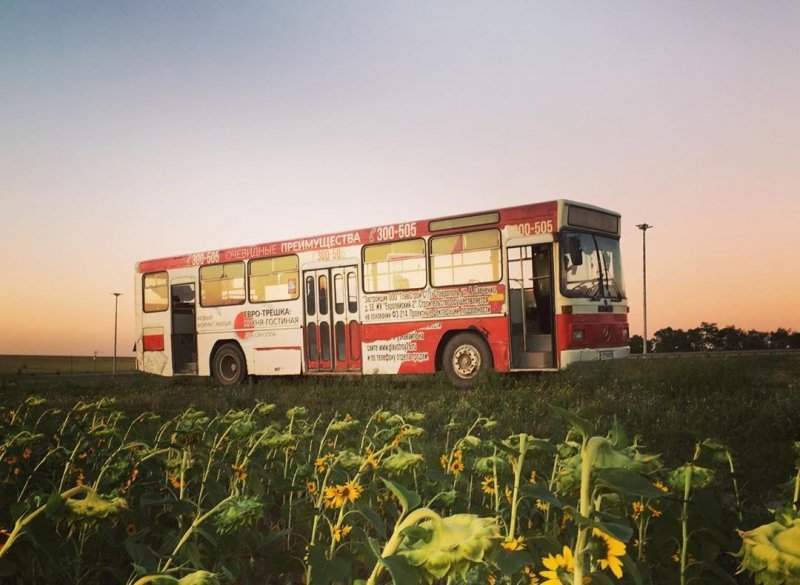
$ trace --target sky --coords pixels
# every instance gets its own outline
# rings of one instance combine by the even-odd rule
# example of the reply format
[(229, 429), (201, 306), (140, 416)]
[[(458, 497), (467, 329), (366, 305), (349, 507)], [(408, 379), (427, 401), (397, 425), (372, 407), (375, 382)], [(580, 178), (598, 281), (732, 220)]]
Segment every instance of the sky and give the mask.
[(703, 321), (765, 331), (781, 327), (800, 330), (800, 66), (800, 2), (722, 0), (577, 2), (573, 1), (283, 1), (0, 1), (0, 354), (111, 355), (114, 339), (115, 292), (119, 292), (118, 354), (129, 355), (134, 341), (134, 263), (140, 260), (565, 198), (620, 211), (632, 334), (642, 333), (642, 233), (635, 226), (647, 221), (648, 333), (667, 326), (688, 329)]

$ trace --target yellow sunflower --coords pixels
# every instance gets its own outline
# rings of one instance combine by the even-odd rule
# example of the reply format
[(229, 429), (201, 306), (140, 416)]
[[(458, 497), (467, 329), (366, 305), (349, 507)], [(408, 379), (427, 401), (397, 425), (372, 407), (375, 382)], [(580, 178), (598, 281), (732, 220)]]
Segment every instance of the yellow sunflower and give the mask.
[(336, 488), (344, 504), (348, 501), (355, 502), (361, 495), (364, 488), (357, 481), (350, 481), (345, 484), (337, 486)]
[(561, 578), (564, 573), (572, 573), (574, 568), (574, 559), (571, 551), (568, 546), (564, 546), (562, 554), (553, 555), (549, 553), (547, 558), (543, 558), (542, 562), (548, 570), (539, 572), (541, 576), (547, 579), (541, 585), (565, 585)]
[(338, 542), (349, 534), (353, 527), (349, 525), (344, 525), (340, 527), (333, 527), (333, 537), (334, 541)]
[(492, 476), (485, 476), (481, 483), (481, 488), (484, 493), (491, 495), (496, 492), (496, 487), (494, 479)]
[(526, 547), (523, 536), (518, 536), (517, 538), (507, 539), (501, 544), (502, 548), (510, 552), (524, 550)]
[(344, 500), (342, 496), (337, 487), (334, 486), (330, 487), (325, 487), (323, 494), (323, 502), (327, 508), (340, 508), (344, 504)]
[(598, 558), (598, 563), (601, 569), (609, 568), (617, 579), (621, 578), (623, 574), (622, 567), (622, 562), (620, 558), (626, 554), (626, 545), (622, 542), (616, 539), (597, 528), (593, 528), (593, 536), (598, 537), (605, 545), (606, 550), (604, 558)]

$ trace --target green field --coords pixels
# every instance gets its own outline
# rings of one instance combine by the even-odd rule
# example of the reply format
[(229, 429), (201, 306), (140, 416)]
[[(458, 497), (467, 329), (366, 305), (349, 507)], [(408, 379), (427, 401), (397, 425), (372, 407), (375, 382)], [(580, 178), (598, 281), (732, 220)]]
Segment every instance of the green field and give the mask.
[[(113, 358), (104, 356), (46, 356), (24, 355), (0, 355), (0, 375), (16, 374), (21, 375), (55, 375), (109, 373), (113, 371)], [(117, 357), (116, 368), (118, 372), (131, 372), (135, 370), (135, 357)]]
[[(47, 518), (38, 521), (35, 539), (14, 542), (13, 566), (0, 561), (0, 575), (18, 575), (16, 582), (78, 582), (131, 582), (132, 570), (141, 576), (179, 565), (178, 577), (193, 568), (231, 573), (236, 582), (300, 582), (314, 574), (313, 582), (328, 583), (321, 574), (340, 574), (343, 582), (366, 577), (375, 561), (366, 542), (387, 543), (398, 511), (382, 481), (391, 477), (406, 487), (394, 489), (395, 503), (418, 497), (430, 503), (450, 488), (454, 503), (433, 506), (441, 515), (470, 512), (518, 527), (527, 547), (510, 555), (491, 551), (491, 562), (472, 566), (474, 582), (486, 582), (487, 571), (508, 576), (508, 583), (525, 582), (523, 566), (544, 570), (541, 559), (575, 543), (578, 525), (569, 523), (578, 502), (568, 462), (581, 445), (571, 427), (591, 424), (595, 436), (609, 435), (620, 452), (659, 454), (659, 471), (646, 471), (648, 479), (673, 480), (673, 491), (662, 499), (650, 500), (664, 515), (650, 518), (649, 552), (639, 548), (639, 561), (625, 560), (625, 583), (678, 583), (676, 570), (695, 583), (748, 583), (745, 576), (733, 578), (738, 563), (732, 555), (741, 545), (735, 529), (748, 529), (770, 521), (774, 509), (791, 505), (797, 471), (794, 445), (800, 438), (800, 356), (749, 355), (661, 360), (629, 360), (584, 364), (553, 374), (487, 376), (474, 391), (456, 390), (441, 376), (263, 378), (235, 388), (221, 388), (208, 378), (164, 378), (147, 375), (21, 375), (12, 366), (0, 379), (0, 425), (18, 436), (16, 451), (8, 449), (5, 461), (1, 527), (19, 512), (48, 501)], [(126, 494), (124, 521), (89, 524), (78, 533), (48, 495), (74, 484), (76, 476), (100, 486), (102, 494)], [(595, 516), (610, 526), (624, 525), (630, 548), (636, 541), (628, 530), (643, 526), (630, 511), (639, 493), (624, 479), (606, 485), (615, 495)], [(350, 481), (363, 481), (364, 497), (345, 516), (305, 489), (307, 481), (321, 487), (328, 480), (342, 488)], [(330, 478), (318, 462), (320, 454), (348, 451), (355, 458), (379, 449), (386, 458), (376, 470), (354, 472), (338, 460)], [(496, 486), (523, 484), (519, 498), (487, 499), (479, 457), (494, 456), (505, 469), (494, 473)], [(466, 469), (461, 477), (441, 472), (440, 461), (471, 428), (477, 443), (465, 451)], [(522, 436), (554, 448), (529, 454), (523, 474), (510, 472)], [(687, 501), (679, 495), (680, 473), (690, 463), (696, 474), (708, 473), (713, 482), (698, 482)], [(383, 428), (371, 423), (377, 411), (388, 411), (413, 424)], [(74, 565), (76, 551), (94, 542), (97, 547), (89, 566)], [(392, 475), (388, 462), (404, 458), (420, 468)], [(552, 515), (542, 516), (531, 503), (555, 497)], [(36, 546), (48, 538), (59, 551), (49, 562)], [(550, 488), (530, 488), (526, 478), (536, 471)], [(192, 518), (217, 516), (194, 535)], [(352, 537), (338, 545), (345, 519), (354, 526)], [(257, 452), (259, 437), (273, 437), (271, 450)], [(118, 572), (103, 573), (102, 565), (123, 562)], [(682, 537), (691, 541), (676, 565)], [(340, 439), (328, 434), (334, 423), (343, 429)], [(12, 503), (23, 490), (28, 508)], [(571, 419), (551, 407), (559, 407), (581, 418)], [(317, 539), (306, 560), (303, 545)], [(27, 445), (40, 449), (25, 460)], [(511, 511), (519, 503), (524, 523)], [(26, 476), (36, 457), (43, 463)], [(123, 546), (126, 553), (120, 561), (113, 560)], [(691, 528), (681, 536), (681, 522)]]
[[(68, 376), (70, 357), (0, 356), (0, 372), (13, 375), (0, 376), (0, 404), (10, 406), (33, 393), (66, 410), (77, 401), (112, 396), (131, 419), (146, 410), (165, 416), (176, 416), (190, 405), (210, 413), (250, 407), (258, 400), (274, 403), (284, 410), (302, 404), (314, 415), (331, 416), (336, 413), (364, 417), (380, 408), (398, 411), (412, 409), (426, 413), (426, 432), (433, 438), (442, 437), (444, 427), (451, 419), (463, 423), (479, 415), (492, 416), (506, 433), (526, 432), (541, 437), (560, 437), (566, 430), (565, 422), (553, 418), (548, 405), (561, 406), (597, 423), (597, 428), (606, 428), (617, 418), (630, 435), (642, 435), (643, 441), (675, 464), (690, 457), (696, 441), (711, 437), (728, 444), (737, 458), (745, 489), (756, 497), (750, 504), (756, 509), (769, 504), (782, 483), (788, 481), (794, 467), (793, 442), (800, 440), (800, 356), (758, 356), (687, 358), (672, 360), (628, 360), (581, 364), (559, 373), (490, 376), (475, 390), (467, 392), (452, 388), (442, 376), (383, 376), (262, 378), (241, 387), (220, 389), (210, 378), (181, 377), (167, 378), (142, 374), (119, 376)], [(29, 373), (62, 374), (58, 377), (15, 375), (20, 363), (29, 363)], [(92, 357), (73, 360), (75, 371), (88, 372)], [(133, 359), (118, 358), (118, 372), (132, 371)], [(110, 358), (98, 358), (98, 371), (110, 372)]]

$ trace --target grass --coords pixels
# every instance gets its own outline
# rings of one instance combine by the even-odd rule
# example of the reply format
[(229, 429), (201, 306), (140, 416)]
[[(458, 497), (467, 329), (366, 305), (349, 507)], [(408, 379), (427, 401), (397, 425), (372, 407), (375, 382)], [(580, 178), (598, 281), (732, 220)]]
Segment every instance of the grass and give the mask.
[[(113, 357), (75, 356), (45, 356), (23, 355), (0, 355), (0, 375), (16, 374), (21, 375), (55, 375), (109, 373), (113, 370)], [(116, 366), (118, 372), (131, 372), (135, 370), (135, 358), (118, 356)]]
[(133, 417), (147, 409), (167, 417), (180, 413), (190, 405), (210, 412), (251, 407), (255, 400), (274, 402), (283, 410), (304, 404), (311, 413), (329, 417), (336, 412), (363, 419), (379, 408), (402, 412), (412, 410), (426, 413), (425, 430), (433, 439), (444, 436), (443, 426), (452, 419), (467, 424), (479, 415), (496, 418), (500, 436), (522, 431), (555, 441), (563, 439), (567, 424), (552, 415), (549, 404), (564, 407), (595, 423), (599, 434), (604, 434), (616, 418), (630, 435), (640, 435), (649, 452), (659, 452), (672, 467), (690, 459), (696, 442), (711, 437), (728, 445), (734, 455), (738, 480), (751, 517), (767, 517), (767, 507), (787, 502), (783, 486), (793, 475), (795, 460), (791, 445), (800, 438), (800, 356), (744, 356), (602, 362), (580, 365), (556, 374), (498, 375), (487, 377), (476, 390), (466, 392), (452, 388), (443, 377), (344, 377), (265, 378), (241, 387), (221, 389), (209, 379), (184, 377), (162, 378), (147, 375), (87, 376), (30, 376), (13, 374), (0, 376), (0, 403), (10, 407), (32, 394), (44, 397), (53, 405), (68, 409), (78, 401), (114, 396), (118, 407)]

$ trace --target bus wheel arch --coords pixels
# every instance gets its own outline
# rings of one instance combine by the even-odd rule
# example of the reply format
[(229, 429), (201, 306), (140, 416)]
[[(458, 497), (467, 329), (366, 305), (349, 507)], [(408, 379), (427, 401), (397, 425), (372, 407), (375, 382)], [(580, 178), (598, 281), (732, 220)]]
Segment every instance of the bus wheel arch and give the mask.
[(436, 368), (444, 371), (453, 385), (460, 388), (469, 389), (474, 387), (479, 377), (493, 368), (494, 364), (493, 354), (485, 336), (477, 329), (472, 328), (464, 330), (457, 330), (449, 332), (443, 337), (437, 349), (436, 358)]
[(216, 343), (211, 351), (210, 368), (211, 372), (217, 383), (223, 386), (237, 385), (242, 383), (248, 376), (246, 359), (243, 351), (237, 342), (223, 340)]

